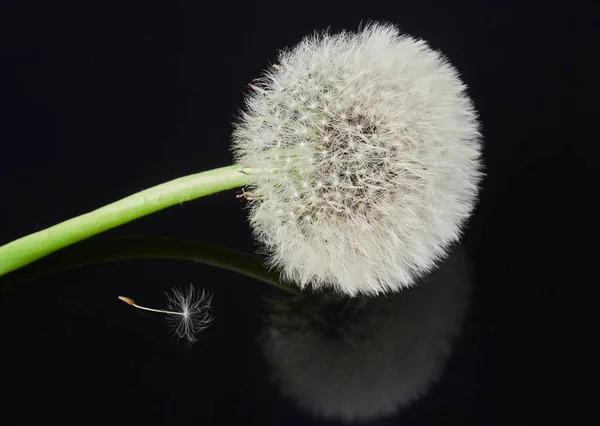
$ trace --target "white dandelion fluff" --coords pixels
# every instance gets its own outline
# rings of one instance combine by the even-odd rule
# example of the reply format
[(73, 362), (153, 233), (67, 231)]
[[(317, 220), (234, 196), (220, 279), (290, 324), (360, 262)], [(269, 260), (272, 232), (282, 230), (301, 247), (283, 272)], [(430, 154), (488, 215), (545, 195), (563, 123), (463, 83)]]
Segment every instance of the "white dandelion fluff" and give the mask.
[[(317, 417), (348, 422), (373, 420), (377, 418), (389, 416), (423, 397), (441, 376), (447, 361), (452, 352), (455, 339), (460, 333), (469, 304), (471, 285), (469, 279), (469, 264), (462, 249), (459, 245), (439, 268), (424, 279), (417, 287), (388, 296), (351, 298), (347, 301), (355, 310), (348, 315), (348, 306), (343, 305), (345, 320), (321, 325), (317, 317), (307, 308), (301, 313), (285, 311), (282, 320), (265, 328), (260, 341), (264, 355), (269, 364), (272, 378), (281, 393), (303, 410)], [(327, 319), (331, 318), (332, 302), (320, 306)], [(338, 333), (331, 333), (331, 324), (335, 325)]]
[(173, 288), (170, 293), (166, 293), (168, 299), (166, 308), (174, 314), (167, 316), (169, 322), (172, 327), (175, 334), (182, 339), (186, 339), (192, 343), (196, 342), (196, 335), (208, 327), (212, 322), (211, 309), (212, 295), (203, 290), (199, 293), (195, 290), (194, 286), (190, 284), (187, 289)]
[(179, 339), (185, 339), (191, 343), (195, 343), (197, 340), (196, 335), (208, 327), (212, 323), (213, 319), (211, 312), (212, 295), (204, 290), (199, 293), (191, 283), (186, 289), (178, 288), (174, 288), (165, 293), (167, 297), (166, 310), (149, 308), (136, 304), (131, 298), (120, 296), (118, 298), (131, 306), (147, 311), (165, 314), (167, 319), (168, 324), (172, 327), (173, 332)]
[(440, 53), (433, 50), (424, 42), (401, 34), (393, 25), (372, 24), (357, 33), (319, 34), (306, 38), (296, 47), (280, 54), (279, 63), (258, 80), (247, 100), (247, 111), (234, 129), (232, 147), (238, 163), (249, 168), (251, 203), (250, 221), (253, 231), (270, 256), (270, 264), (281, 268), (284, 277), (304, 287), (333, 287), (339, 292), (350, 295), (396, 291), (411, 285), (446, 255), (448, 247), (460, 237), (462, 227), (473, 209), (481, 176), (480, 137), (476, 113), (457, 72)]

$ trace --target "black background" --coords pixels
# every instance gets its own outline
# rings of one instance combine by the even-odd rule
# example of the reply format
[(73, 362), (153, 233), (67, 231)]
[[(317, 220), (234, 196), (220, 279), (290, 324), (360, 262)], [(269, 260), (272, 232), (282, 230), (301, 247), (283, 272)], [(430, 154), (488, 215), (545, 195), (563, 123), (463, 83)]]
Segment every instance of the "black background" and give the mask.
[[(441, 380), (423, 400), (393, 418), (372, 424), (444, 425), (535, 424), (558, 419), (577, 425), (594, 402), (592, 380), (594, 321), (592, 291), (599, 279), (594, 275), (595, 173), (598, 132), (593, 133), (598, 106), (593, 97), (597, 48), (596, 16), (589, 1), (437, 1), (349, 2), (345, 1), (249, 2), (61, 0), (3, 2), (0, 11), (2, 56), (0, 154), (0, 245), (169, 179), (228, 164), (231, 121), (241, 107), (246, 85), (276, 58), (277, 50), (294, 44), (313, 29), (356, 29), (362, 20), (387, 20), (445, 53), (461, 73), (481, 117), (487, 174), (478, 206), (464, 240), (475, 264), (476, 292), (466, 328)], [(325, 424), (297, 411), (269, 384), (265, 365), (254, 341), (259, 329), (260, 296), (268, 290), (267, 285), (208, 266), (175, 261), (121, 261), (62, 273), (23, 286), (0, 298), (1, 425), (17, 425), (40, 421), (63, 424), (276, 425)], [(230, 191), (172, 208), (111, 231), (107, 235), (150, 235), (193, 238), (248, 251), (254, 248), (241, 201)], [(165, 327), (115, 300), (122, 293), (153, 307), (163, 305), (163, 290), (191, 282), (214, 293), (215, 323), (192, 348), (173, 340)]]

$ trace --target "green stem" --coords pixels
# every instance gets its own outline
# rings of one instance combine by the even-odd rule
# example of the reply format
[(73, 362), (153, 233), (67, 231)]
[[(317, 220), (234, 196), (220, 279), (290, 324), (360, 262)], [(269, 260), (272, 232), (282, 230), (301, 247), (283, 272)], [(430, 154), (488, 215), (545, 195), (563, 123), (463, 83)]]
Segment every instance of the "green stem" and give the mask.
[(60, 249), (95, 235), (174, 205), (187, 201), (223, 191), (243, 186), (248, 183), (248, 176), (242, 170), (242, 166), (234, 165), (207, 171), (173, 180), (142, 191), (88, 213), (68, 220), (38, 232), (26, 236), (0, 247), (0, 276), (17, 269)]

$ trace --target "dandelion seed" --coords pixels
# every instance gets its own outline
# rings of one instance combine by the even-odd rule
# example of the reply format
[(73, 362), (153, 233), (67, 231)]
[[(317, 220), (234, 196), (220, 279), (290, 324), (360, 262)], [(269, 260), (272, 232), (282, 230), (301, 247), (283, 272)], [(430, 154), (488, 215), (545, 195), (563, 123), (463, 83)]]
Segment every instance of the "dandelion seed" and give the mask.
[(167, 302), (165, 310), (145, 307), (135, 303), (133, 299), (123, 296), (119, 296), (118, 299), (138, 309), (162, 314), (166, 315), (167, 322), (177, 337), (181, 339), (187, 339), (191, 344), (197, 341), (196, 334), (204, 330), (212, 323), (213, 319), (211, 311), (212, 294), (202, 290), (199, 294), (191, 283), (187, 289), (173, 288), (170, 292), (166, 292)]

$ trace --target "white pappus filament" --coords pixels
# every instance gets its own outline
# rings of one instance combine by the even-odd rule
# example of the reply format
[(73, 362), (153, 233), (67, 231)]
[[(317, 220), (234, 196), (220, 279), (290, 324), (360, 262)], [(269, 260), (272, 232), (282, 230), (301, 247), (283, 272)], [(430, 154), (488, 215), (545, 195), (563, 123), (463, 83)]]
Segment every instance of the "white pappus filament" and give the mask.
[(197, 340), (196, 335), (205, 329), (212, 323), (213, 319), (211, 312), (212, 295), (204, 290), (199, 293), (191, 283), (187, 288), (174, 288), (165, 293), (167, 297), (166, 309), (158, 309), (150, 308), (136, 304), (131, 298), (123, 296), (117, 297), (122, 301), (138, 309), (163, 314), (166, 316), (167, 322), (172, 329), (174, 334), (181, 339), (185, 339), (191, 343), (195, 343)]

